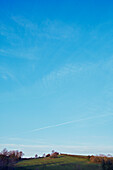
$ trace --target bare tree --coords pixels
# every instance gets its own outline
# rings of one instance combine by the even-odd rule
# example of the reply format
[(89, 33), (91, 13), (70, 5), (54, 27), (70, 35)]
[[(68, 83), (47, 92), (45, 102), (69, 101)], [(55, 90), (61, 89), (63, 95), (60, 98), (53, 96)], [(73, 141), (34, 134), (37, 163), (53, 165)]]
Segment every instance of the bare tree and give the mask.
[(2, 155), (7, 156), (8, 156), (8, 151), (5, 147), (1, 153)]
[(39, 155), (35, 154), (35, 158), (39, 157), (37, 156)]

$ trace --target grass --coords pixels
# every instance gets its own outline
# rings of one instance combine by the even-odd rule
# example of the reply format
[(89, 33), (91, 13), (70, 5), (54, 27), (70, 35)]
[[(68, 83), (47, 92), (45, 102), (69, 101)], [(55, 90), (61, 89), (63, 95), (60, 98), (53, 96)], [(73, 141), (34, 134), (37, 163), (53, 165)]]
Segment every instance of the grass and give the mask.
[(88, 157), (84, 157), (80, 156), (79, 157), (75, 156), (63, 155), (59, 155), (58, 158), (39, 158), (35, 159), (23, 160), (15, 164), (15, 169), (18, 170), (101, 170), (101, 166), (100, 164), (96, 164), (92, 163), (88, 160)]

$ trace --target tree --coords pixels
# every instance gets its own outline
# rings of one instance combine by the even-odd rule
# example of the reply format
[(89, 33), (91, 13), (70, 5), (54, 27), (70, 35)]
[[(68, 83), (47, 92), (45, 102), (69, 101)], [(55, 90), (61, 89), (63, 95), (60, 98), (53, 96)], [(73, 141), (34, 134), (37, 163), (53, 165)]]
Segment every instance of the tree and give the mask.
[(1, 153), (2, 155), (7, 156), (8, 156), (8, 151), (5, 147)]
[(58, 152), (53, 152), (50, 157), (53, 158), (57, 158), (59, 154)]
[(37, 156), (39, 155), (35, 154), (35, 158), (39, 157)]
[(50, 154), (47, 154), (46, 157), (50, 157)]
[(19, 150), (13, 151), (15, 150), (11, 151), (7, 152), (9, 151), (5, 148), (6, 149), (2, 149), (4, 150), (0, 152), (0, 169), (4, 169), (4, 170), (8, 168), (10, 165), (10, 167), (13, 166), (14, 163), (20, 159), (22, 159), (20, 158), (24, 155), (22, 151), (17, 151)]
[(45, 157), (45, 155), (46, 157), (45, 152), (42, 157)]
[(53, 153), (56, 151), (52, 150), (52, 154)]

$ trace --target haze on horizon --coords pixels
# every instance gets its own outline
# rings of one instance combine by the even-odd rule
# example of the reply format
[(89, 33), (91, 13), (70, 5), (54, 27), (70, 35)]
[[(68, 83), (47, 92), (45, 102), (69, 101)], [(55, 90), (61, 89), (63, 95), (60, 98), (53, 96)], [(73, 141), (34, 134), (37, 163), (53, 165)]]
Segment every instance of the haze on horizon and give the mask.
[(24, 152), (26, 157), (33, 156), (37, 153), (39, 155), (50, 152), (53, 149), (60, 152), (75, 154), (113, 154), (113, 70), (113, 2), (110, 0), (96, 1), (98, 0), (61, 0), (29, 0), (25, 1), (5, 0), (1, 0), (0, 3), (0, 126), (0, 152), (4, 147), (9, 150), (18, 149)]

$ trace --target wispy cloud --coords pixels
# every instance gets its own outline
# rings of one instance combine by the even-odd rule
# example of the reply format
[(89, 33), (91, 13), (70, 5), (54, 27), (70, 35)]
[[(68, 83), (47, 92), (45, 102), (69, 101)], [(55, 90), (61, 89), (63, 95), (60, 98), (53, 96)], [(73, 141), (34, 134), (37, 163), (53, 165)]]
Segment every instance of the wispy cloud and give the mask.
[(68, 39), (76, 41), (80, 35), (80, 29), (77, 25), (76, 27), (69, 25), (67, 25), (59, 21), (55, 20), (51, 21), (52, 20), (46, 20), (46, 21), (42, 23), (42, 30), (39, 35), (42, 36), (44, 36), (49, 39), (54, 39), (58, 40), (63, 39), (61, 40), (65, 39), (64, 40)]
[(38, 28), (37, 24), (34, 23), (28, 19), (22, 16), (13, 16), (11, 17), (13, 21), (17, 23), (19, 25), (25, 28), (26, 29), (33, 30), (37, 30)]
[(12, 16), (12, 20), (18, 24), (19, 26), (23, 27), (26, 31), (30, 31), (31, 34), (36, 36), (37, 37), (41, 37), (45, 38), (44, 37), (48, 39), (54, 39), (58, 40), (63, 39), (69, 39), (73, 40), (72, 39), (76, 40), (77, 39), (79, 35), (80, 29), (78, 26), (76, 27), (68, 25), (65, 24), (60, 21), (55, 20), (51, 20), (47, 19), (48, 20), (43, 21), (39, 24), (36, 23), (22, 16)]
[(80, 66), (72, 64), (67, 64), (58, 69), (54, 71), (52, 71), (47, 75), (44, 77), (43, 77), (42, 81), (44, 82), (48, 81), (47, 82), (56, 80), (61, 79), (66, 76), (70, 75), (71, 74), (80, 72), (82, 70), (82, 66)]
[(113, 113), (109, 114), (102, 114), (97, 116), (87, 117), (75, 120), (61, 123), (59, 124), (47, 126), (40, 128), (29, 131), (29, 132), (33, 132), (40, 131), (46, 129), (53, 128), (66, 125), (74, 123), (77, 123), (83, 121), (90, 120), (94, 119), (99, 118), (110, 116), (113, 116)]
[[(8, 20), (13, 24), (9, 25), (5, 23), (2, 23), (0, 27), (0, 36), (4, 37), (4, 41), (9, 45), (2, 46), (1, 50), (0, 48), (0, 53), (1, 57), (4, 56), (6, 56), (10, 58), (18, 58), (22, 59), (22, 58), (30, 60), (38, 59), (37, 58), (36, 54), (38, 53), (36, 48), (37, 44), (33, 45), (32, 45), (34, 41), (37, 43), (37, 36), (33, 37), (32, 32), (34, 33), (35, 31), (37, 34), (37, 27), (36, 30), (33, 29), (34, 25), (32, 22), (24, 18), (24, 19), (18, 17), (14, 17), (10, 18), (8, 16)], [(24, 32), (22, 37), (20, 33), (15, 29), (21, 25), (25, 26), (25, 32)], [(16, 28), (15, 26), (15, 22), (17, 22), (18, 26)], [(28, 31), (31, 30), (30, 32)], [(32, 43), (31, 41), (32, 39)]]
[(77, 76), (81, 73), (84, 73), (88, 71), (91, 72), (91, 70), (93, 71), (97, 70), (100, 66), (100, 63), (92, 63), (88, 62), (84, 64), (78, 63), (72, 63), (74, 64), (70, 63), (69, 65), (69, 63), (64, 65), (59, 68), (56, 68), (58, 69), (52, 71), (46, 75), (42, 78), (42, 82), (44, 86), (47, 86), (53, 82), (57, 83), (58, 81), (58, 84), (60, 80), (62, 81), (67, 79), (68, 81), (70, 78), (74, 78), (72, 77), (77, 78), (74, 76), (78, 75)]
[(11, 78), (13, 80), (14, 79), (14, 75), (5, 68), (4, 67), (0, 67), (0, 74), (3, 79)]
[(22, 86), (22, 84), (20, 82), (15, 76), (8, 68), (0, 66), (0, 77), (4, 80), (10, 79), (10, 80), (14, 81), (18, 84)]
[(50, 153), (53, 149), (61, 153), (80, 154), (87, 154), (85, 155), (92, 154), (99, 154), (101, 153), (106, 154), (110, 153), (108, 154), (113, 154), (112, 149), (113, 151), (113, 146), (106, 146), (102, 145), (100, 146), (84, 145), (80, 146), (82, 145), (31, 145), (15, 144), (0, 144), (0, 149), (2, 150), (5, 146), (8, 150), (12, 150), (16, 149), (21, 150), (25, 153), (25, 157), (34, 156), (37, 152), (40, 156), (41, 155), (44, 153)]
[(56, 83), (56, 84), (60, 82), (61, 81), (63, 82), (65, 80), (69, 81), (69, 78), (71, 81), (73, 77), (75, 81), (76, 80), (76, 76), (81, 76), (81, 75), (85, 77), (87, 73), (87, 79), (89, 75), (90, 76), (93, 77), (95, 75), (102, 76), (104, 71), (108, 72), (109, 73), (107, 77), (111, 77), (112, 74), (113, 76), (113, 57), (109, 57), (107, 60), (103, 60), (92, 62), (87, 62), (89, 61), (81, 63), (79, 62), (67, 63), (61, 66), (56, 69), (53, 70), (49, 73), (44, 76), (43, 75), (42, 81), (43, 85), (48, 87), (51, 83)]
[(6, 141), (19, 143), (23, 144), (24, 143), (28, 143), (26, 144), (30, 143), (41, 144), (45, 144), (48, 142), (44, 139), (39, 139), (41, 138), (35, 139), (37, 138), (33, 139), (26, 138), (16, 137), (12, 137), (2, 136), (4, 137), (0, 137), (1, 141)]
[[(15, 44), (20, 43), (21, 39), (21, 38), (15, 30), (13, 26), (5, 24), (5, 22), (3, 25), (3, 22), (0, 26), (0, 36), (3, 36), (6, 41), (7, 42), (11, 45), (15, 46)], [(2, 51), (1, 49), (0, 52), (5, 52), (6, 54), (7, 50), (6, 51), (7, 47), (5, 50), (5, 47)]]

